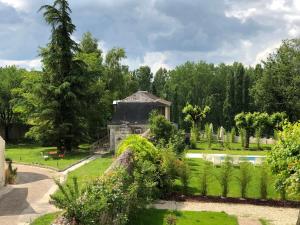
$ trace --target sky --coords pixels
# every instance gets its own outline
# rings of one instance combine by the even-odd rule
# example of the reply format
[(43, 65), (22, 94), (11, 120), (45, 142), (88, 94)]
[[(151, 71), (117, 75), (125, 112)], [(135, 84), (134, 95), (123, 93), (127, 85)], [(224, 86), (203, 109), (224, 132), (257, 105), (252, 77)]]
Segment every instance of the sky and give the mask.
[[(121, 47), (125, 49), (127, 56), (123, 63), (129, 65), (130, 69), (135, 69), (142, 65), (149, 65), (154, 73), (160, 67), (171, 69), (187, 61), (205, 61), (218, 64), (223, 62), (230, 64), (236, 61), (249, 65), (254, 65), (264, 59), (278, 48), (282, 40), (300, 37), (300, 0), (69, 0), (72, 11), (72, 19), (77, 28), (73, 36), (74, 40), (80, 40), (84, 32), (90, 31), (98, 41), (104, 53), (114, 47)], [(49, 42), (50, 28), (45, 22), (39, 9), (41, 5), (52, 3), (52, 0), (0, 0), (0, 66), (15, 65), (29, 69), (41, 69), (39, 54), (39, 48), (44, 46)]]

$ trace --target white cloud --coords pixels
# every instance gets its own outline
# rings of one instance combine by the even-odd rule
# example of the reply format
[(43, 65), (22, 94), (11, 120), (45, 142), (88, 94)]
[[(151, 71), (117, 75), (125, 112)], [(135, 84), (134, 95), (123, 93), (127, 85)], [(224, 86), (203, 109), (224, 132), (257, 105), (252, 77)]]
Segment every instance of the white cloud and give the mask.
[(237, 18), (238, 19), (242, 21), (242, 23), (246, 22), (247, 19), (252, 17), (257, 13), (257, 9), (255, 8), (250, 8), (248, 9), (243, 10), (239, 9), (234, 9), (227, 11), (225, 11), (225, 16), (230, 18), (231, 17)]
[(12, 66), (14, 65), (23, 68), (30, 69), (34, 69), (38, 70), (41, 69), (41, 59), (39, 58), (31, 60), (10, 60), (0, 59), (0, 66)]
[(256, 55), (255, 61), (253, 65), (260, 63), (262, 62), (260, 61), (263, 61), (267, 59), (270, 54), (276, 51), (276, 49), (280, 47), (281, 42), (280, 42), (273, 44), (265, 48), (265, 49), (258, 53)]
[(0, 2), (1, 2), (8, 5), (13, 7), (17, 10), (28, 10), (28, 5), (26, 1), (27, 0), (0, 0)]

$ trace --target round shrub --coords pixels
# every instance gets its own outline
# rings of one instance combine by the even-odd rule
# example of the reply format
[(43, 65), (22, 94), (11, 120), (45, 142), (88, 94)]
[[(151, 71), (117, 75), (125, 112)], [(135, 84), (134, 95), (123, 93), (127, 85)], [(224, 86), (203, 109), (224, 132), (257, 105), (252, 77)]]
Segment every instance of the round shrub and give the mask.
[(120, 144), (117, 151), (117, 156), (121, 155), (123, 152), (129, 149), (133, 151), (134, 153), (134, 157), (135, 159), (144, 160), (148, 160), (153, 161), (158, 157), (159, 153), (157, 148), (150, 142), (145, 138), (144, 138), (139, 135), (130, 135), (120, 143)]

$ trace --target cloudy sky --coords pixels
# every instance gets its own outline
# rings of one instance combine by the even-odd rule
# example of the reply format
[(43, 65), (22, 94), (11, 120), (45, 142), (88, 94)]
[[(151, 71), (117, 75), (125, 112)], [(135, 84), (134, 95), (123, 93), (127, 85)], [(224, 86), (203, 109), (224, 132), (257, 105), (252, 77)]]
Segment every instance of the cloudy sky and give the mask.
[[(154, 71), (161, 66), (172, 68), (188, 60), (196, 61), (203, 60), (214, 63), (240, 61), (248, 65), (253, 65), (263, 59), (278, 46), (283, 39), (299, 37), (300, 33), (300, 0), (70, 0), (70, 5), (73, 11), (72, 15), (73, 21), (77, 27), (74, 39), (79, 40), (84, 32), (89, 31), (98, 39), (104, 52), (113, 47), (124, 47), (128, 56), (125, 62), (133, 69), (145, 64), (151, 66)], [(49, 29), (38, 10), (41, 5), (52, 2), (50, 0), (0, 0), (0, 66), (15, 64), (27, 68), (40, 68), (40, 61), (38, 55), (38, 48), (45, 45), (49, 40)]]

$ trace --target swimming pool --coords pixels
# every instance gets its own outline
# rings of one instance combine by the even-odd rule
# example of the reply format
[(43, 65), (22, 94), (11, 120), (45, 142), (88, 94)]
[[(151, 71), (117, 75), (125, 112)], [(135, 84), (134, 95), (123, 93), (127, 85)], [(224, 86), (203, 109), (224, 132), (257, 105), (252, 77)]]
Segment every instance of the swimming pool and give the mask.
[(248, 156), (242, 155), (236, 155), (218, 154), (211, 154), (193, 153), (187, 153), (186, 156), (188, 158), (200, 158), (209, 161), (213, 162), (213, 164), (220, 164), (225, 161), (226, 158), (229, 157), (233, 164), (238, 164), (241, 162), (249, 162), (255, 165), (257, 165), (261, 164), (265, 161), (266, 157), (265, 156), (261, 156), (249, 155)]

